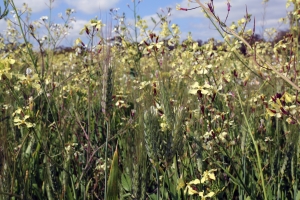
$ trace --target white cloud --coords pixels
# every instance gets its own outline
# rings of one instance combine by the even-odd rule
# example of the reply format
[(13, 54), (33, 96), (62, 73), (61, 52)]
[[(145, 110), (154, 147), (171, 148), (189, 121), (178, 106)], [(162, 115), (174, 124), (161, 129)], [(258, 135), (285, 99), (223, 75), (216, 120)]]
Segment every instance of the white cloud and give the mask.
[(114, 7), (119, 1), (120, 0), (99, 0), (95, 1), (89, 0), (65, 0), (65, 2), (74, 8), (75, 8), (76, 11), (81, 11), (85, 13), (94, 13), (102, 11), (106, 11), (106, 10)]
[[(49, 9), (50, 4), (49, 1), (50, 0), (14, 0), (14, 2), (17, 8), (22, 8), (23, 4), (24, 3), (28, 4), (28, 7), (31, 8), (33, 13), (39, 12), (44, 10)], [(53, 1), (55, 2), (52, 2), (52, 7), (56, 7), (58, 5), (57, 1)]]

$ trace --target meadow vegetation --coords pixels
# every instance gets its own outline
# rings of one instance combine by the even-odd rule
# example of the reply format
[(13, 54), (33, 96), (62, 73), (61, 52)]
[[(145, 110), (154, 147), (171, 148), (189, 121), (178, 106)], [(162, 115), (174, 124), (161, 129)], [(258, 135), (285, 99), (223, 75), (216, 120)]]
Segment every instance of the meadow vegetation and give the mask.
[[(133, 1), (132, 8), (136, 26), (127, 26), (126, 19), (115, 9), (110, 9), (111, 21), (106, 23), (96, 18), (89, 21), (82, 29), (80, 38), (76, 39), (74, 46), (58, 51), (60, 44), (71, 29), (74, 10), (70, 9), (60, 16), (62, 24), (54, 24), (50, 16), (45, 16), (35, 22), (30, 19), (31, 10), (25, 3), (22, 8), (17, 8), (12, 0), (5, 0), (0, 19), (7, 18), (8, 31), (0, 40), (0, 199), (172, 199), (295, 199), (300, 200), (300, 134), (299, 61), (299, 36), (300, 0), (288, 0), (286, 4), (294, 9), (283, 21), (290, 25), (289, 30), (280, 35), (274, 32), (265, 40), (255, 35), (255, 18), (247, 13), (237, 22), (229, 25), (215, 13), (213, 1), (204, 4), (197, 0), (193, 5), (197, 6), (219, 31), (225, 41), (219, 43), (213, 38), (201, 44), (193, 39), (191, 34), (181, 43), (179, 26), (169, 23), (170, 9), (158, 14), (159, 21), (152, 19), (156, 29), (150, 30), (146, 22), (136, 14), (140, 1)], [(42, 37), (38, 32), (43, 28), (48, 34)], [(181, 8), (178, 4), (177, 9), (188, 12), (191, 8)], [(113, 30), (116, 37), (108, 40)], [(226, 8), (230, 15), (230, 3)], [(253, 27), (247, 30), (248, 23)]]

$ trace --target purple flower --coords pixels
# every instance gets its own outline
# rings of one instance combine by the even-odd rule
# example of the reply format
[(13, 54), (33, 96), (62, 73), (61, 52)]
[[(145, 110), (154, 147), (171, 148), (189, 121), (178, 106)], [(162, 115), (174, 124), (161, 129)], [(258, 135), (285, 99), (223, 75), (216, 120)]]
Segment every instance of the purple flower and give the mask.
[(227, 8), (228, 11), (229, 13), (230, 9), (231, 6), (229, 2), (227, 2)]
[(213, 14), (214, 12), (214, 8), (212, 3), (207, 3), (209, 9)]

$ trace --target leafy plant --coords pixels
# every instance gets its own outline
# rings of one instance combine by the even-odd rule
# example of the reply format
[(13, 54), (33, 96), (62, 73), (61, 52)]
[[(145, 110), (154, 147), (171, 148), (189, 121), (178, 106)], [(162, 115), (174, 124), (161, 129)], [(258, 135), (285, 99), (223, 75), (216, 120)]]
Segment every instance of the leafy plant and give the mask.
[[(73, 47), (58, 50), (59, 45), (74, 22), (72, 9), (67, 9), (64, 15), (60, 15), (61, 25), (52, 23), (51, 15), (42, 17), (36, 21), (30, 21), (31, 10), (25, 3), (22, 8), (17, 8), (13, 1), (5, 1), (5, 16), (9, 5), (14, 12), (15, 23), (8, 17), (8, 34), (0, 42), (0, 183), (0, 199), (276, 199), (299, 199), (300, 148), (299, 125), (298, 37), (299, 33), (298, 15), (299, 5), (294, 1), (286, 1), (294, 6), (290, 19), (290, 30), (285, 36), (273, 41), (256, 40), (255, 29), (245, 30), (252, 17), (247, 10), (244, 18), (231, 25), (220, 19), (214, 9), (213, 0), (206, 5), (197, 0), (195, 8), (182, 8), (178, 5), (177, 10), (202, 9), (224, 38), (222, 43), (213, 38), (203, 43), (195, 41), (190, 33), (185, 41), (180, 40), (180, 26), (170, 23), (171, 8), (167, 8), (166, 12), (158, 13), (159, 20), (152, 19), (155, 29), (149, 30), (145, 20), (138, 16), (137, 9), (142, 1), (134, 1), (132, 10), (135, 17), (134, 27), (127, 26), (125, 15), (119, 15), (117, 9), (109, 10), (117, 23), (113, 30), (97, 18), (91, 19), (83, 28)], [(45, 26), (47, 34), (40, 37), (39, 29)], [(226, 8), (229, 16), (231, 8), (229, 2)], [(111, 29), (116, 33), (112, 38)]]

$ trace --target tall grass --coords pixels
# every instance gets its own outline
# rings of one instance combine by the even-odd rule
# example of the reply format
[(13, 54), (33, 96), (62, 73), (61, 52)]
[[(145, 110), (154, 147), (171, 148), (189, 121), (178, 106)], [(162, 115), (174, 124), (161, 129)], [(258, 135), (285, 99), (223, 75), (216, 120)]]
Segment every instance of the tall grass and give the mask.
[[(154, 27), (160, 27), (159, 33), (148, 29), (147, 23), (136, 14), (140, 2), (133, 1), (135, 21), (134, 34), (131, 38), (130, 27), (125, 26), (124, 18), (114, 10), (110, 10), (116, 19), (122, 19), (122, 23), (117, 29), (121, 44), (110, 46), (107, 38), (113, 28), (112, 22), (104, 24), (100, 19), (92, 19), (82, 28), (82, 36), (76, 40), (72, 50), (57, 53), (55, 49), (60, 38), (53, 37), (62, 29), (47, 26), (52, 22), (50, 17), (34, 23), (20, 14), (13, 1), (6, 5), (15, 12), (17, 24), (9, 23), (10, 35), (5, 36), (16, 45), (20, 40), (14, 40), (21, 37), (22, 43), (10, 49), (8, 45), (1, 50), (0, 69), (0, 103), (2, 111), (0, 117), (0, 199), (230, 199), (300, 199), (299, 169), (300, 141), (299, 133), (298, 63), (298, 23), (297, 16), (290, 17), (291, 33), (274, 45), (269, 42), (252, 42), (253, 31), (245, 30), (247, 19), (235, 26), (228, 27), (214, 13), (212, 0), (208, 7), (196, 0), (198, 4), (209, 17), (224, 38), (224, 43), (217, 43), (213, 38), (201, 46), (189, 36), (184, 42), (180, 42), (180, 27), (169, 24), (168, 16), (171, 10), (159, 15), (159, 22), (153, 19)], [(63, 24), (69, 24), (74, 12), (69, 8), (63, 17)], [(40, 38), (37, 24), (46, 25), (48, 36)], [(243, 42), (248, 53), (244, 54), (239, 49)], [(24, 5), (22, 12), (30, 14), (30, 9)], [(144, 41), (138, 41), (139, 34), (144, 36)], [(294, 11), (298, 11), (298, 5), (294, 4)]]

